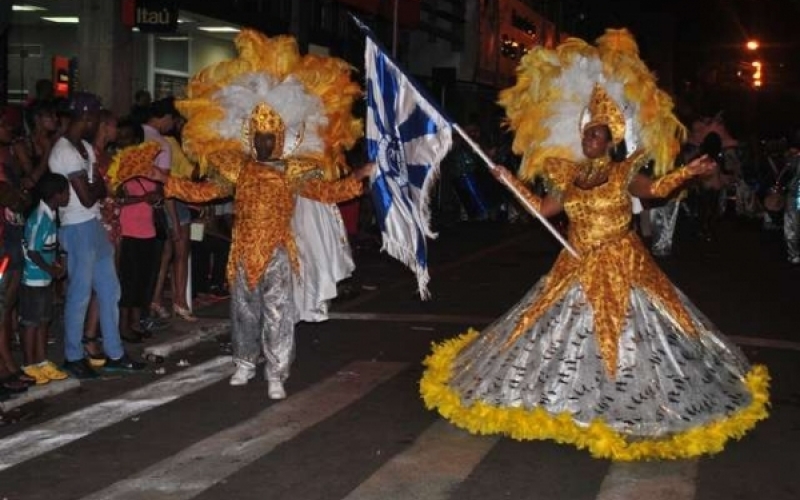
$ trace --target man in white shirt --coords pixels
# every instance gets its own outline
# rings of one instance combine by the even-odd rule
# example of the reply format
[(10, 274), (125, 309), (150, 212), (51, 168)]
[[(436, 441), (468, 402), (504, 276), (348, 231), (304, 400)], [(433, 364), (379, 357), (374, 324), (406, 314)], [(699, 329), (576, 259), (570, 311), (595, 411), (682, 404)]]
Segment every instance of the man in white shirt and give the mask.
[(141, 370), (145, 365), (130, 358), (123, 349), (119, 331), (119, 309), (120, 287), (114, 264), (114, 251), (101, 221), (97, 202), (106, 196), (106, 186), (97, 169), (95, 153), (90, 143), (84, 140), (95, 131), (101, 106), (98, 98), (92, 94), (76, 93), (70, 100), (70, 122), (66, 132), (53, 146), (48, 162), (51, 172), (66, 176), (70, 185), (70, 198), (67, 206), (59, 209), (60, 221), (59, 239), (63, 250), (67, 253), (67, 265), (68, 279), (66, 293), (64, 318), (65, 330), (65, 369), (76, 378), (96, 378), (97, 374), (85, 358), (82, 343), (83, 330), (88, 305), (93, 291), (97, 297), (104, 350), (108, 359), (103, 369), (113, 371)]

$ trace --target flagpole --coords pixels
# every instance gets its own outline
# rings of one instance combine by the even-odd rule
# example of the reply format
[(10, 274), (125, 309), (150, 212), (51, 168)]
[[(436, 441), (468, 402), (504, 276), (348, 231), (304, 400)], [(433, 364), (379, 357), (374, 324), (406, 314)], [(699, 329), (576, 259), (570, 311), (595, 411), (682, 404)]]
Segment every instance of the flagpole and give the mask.
[(399, 4), (399, 0), (394, 0), (393, 11), (393, 20), (392, 43), (392, 57), (395, 58), (397, 57), (398, 33), (398, 24)]
[[(521, 202), (528, 212), (535, 216), (553, 235), (562, 245), (571, 254), (576, 258), (580, 258), (577, 252), (539, 211), (534, 207), (530, 203), (519, 191), (516, 186), (508, 182), (501, 177), (500, 180), (516, 197)], [(453, 128), (472, 148), (474, 152), (480, 156), (488, 167), (493, 171), (496, 167), (494, 163), (485, 153), (459, 125), (454, 123)]]

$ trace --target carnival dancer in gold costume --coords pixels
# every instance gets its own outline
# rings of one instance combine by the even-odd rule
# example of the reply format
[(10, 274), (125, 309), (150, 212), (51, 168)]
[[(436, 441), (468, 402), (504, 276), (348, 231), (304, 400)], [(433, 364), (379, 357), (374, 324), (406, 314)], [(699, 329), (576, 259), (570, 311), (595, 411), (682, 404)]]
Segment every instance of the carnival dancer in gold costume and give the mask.
[(255, 376), (256, 364), (262, 354), (266, 358), (265, 375), (270, 399), (286, 397), (284, 386), (294, 354), (294, 325), (296, 321), (292, 275), (309, 262), (302, 262), (291, 223), (298, 196), (330, 204), (347, 200), (362, 193), (362, 182), (375, 166), (370, 164), (337, 181), (344, 168), (343, 154), (362, 133), (363, 127), (351, 114), (352, 103), (360, 94), (359, 86), (350, 79), (350, 67), (343, 61), (328, 57), (300, 56), (293, 37), (270, 38), (251, 30), (243, 30), (235, 39), (239, 57), (208, 67), (190, 80), (187, 99), (175, 103), (187, 120), (183, 135), (185, 152), (207, 169), (211, 180), (200, 184), (170, 176), (165, 185), (165, 195), (194, 203), (233, 196), (235, 216), (228, 270), (231, 298), (233, 358), (238, 368), (229, 383), (242, 386)]
[[(618, 460), (673, 459), (718, 452), (730, 438), (739, 438), (767, 415), (769, 377), (764, 366), (750, 366), (742, 353), (677, 289), (659, 269), (631, 227), (631, 198), (666, 197), (690, 178), (711, 173), (715, 164), (705, 156), (669, 173), (684, 129), (673, 116), (671, 99), (659, 89), (639, 57), (635, 42), (626, 30), (610, 30), (593, 46), (574, 38), (554, 49), (535, 48), (521, 61), (517, 84), (500, 95), (515, 135), (514, 151), (523, 154), (522, 180), (543, 176), (550, 194), (539, 199), (502, 166), (495, 169), (497, 177), (514, 185), (546, 217), (564, 210), (569, 218), (568, 240), (579, 256), (562, 251), (549, 274), (542, 278), (521, 301), (482, 332), (472, 331), (434, 347), (421, 382), (421, 392), (427, 407), (436, 409), (454, 424), (476, 434), (504, 434), (519, 440), (550, 439), (589, 450), (593, 456)], [(651, 159), (661, 176), (653, 181), (638, 170)], [(631, 147), (632, 155), (624, 154), (624, 145)]]

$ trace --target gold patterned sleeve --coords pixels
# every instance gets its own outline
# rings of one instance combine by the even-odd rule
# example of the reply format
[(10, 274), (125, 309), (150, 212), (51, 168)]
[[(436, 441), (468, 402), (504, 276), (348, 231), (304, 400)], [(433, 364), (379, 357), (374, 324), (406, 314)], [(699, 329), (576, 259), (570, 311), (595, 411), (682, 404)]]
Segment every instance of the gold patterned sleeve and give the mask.
[(188, 179), (184, 179), (175, 177), (169, 177), (165, 185), (164, 192), (166, 198), (175, 198), (190, 203), (204, 203), (216, 199), (228, 197), (232, 194), (232, 186), (210, 181), (200, 182), (194, 182)]
[(336, 203), (348, 200), (360, 195), (363, 193), (363, 182), (351, 176), (345, 178), (337, 181), (326, 181), (319, 179), (310, 179), (302, 183), (299, 190), (299, 194), (304, 197), (312, 199), (325, 203)]
[(543, 199), (531, 192), (529, 188), (518, 178), (512, 174), (506, 178), (508, 181), (525, 200), (538, 212), (542, 213), (543, 203)]
[(246, 162), (245, 156), (242, 152), (234, 150), (220, 150), (208, 154), (206, 160), (210, 168), (216, 170), (222, 178), (232, 184), (236, 184), (240, 173)]
[(694, 176), (694, 175), (688, 168), (682, 167), (671, 172), (653, 181), (650, 185), (649, 189), (651, 197), (658, 198), (666, 197), (672, 192)]

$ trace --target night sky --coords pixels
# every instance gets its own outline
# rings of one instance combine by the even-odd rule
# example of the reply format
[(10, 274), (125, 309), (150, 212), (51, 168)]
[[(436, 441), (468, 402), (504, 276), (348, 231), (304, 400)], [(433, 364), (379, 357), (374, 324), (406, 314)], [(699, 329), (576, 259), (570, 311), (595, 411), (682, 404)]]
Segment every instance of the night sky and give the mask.
[[(661, 86), (678, 97), (679, 116), (686, 118), (697, 114), (712, 115), (723, 110), (730, 126), (741, 134), (782, 135), (800, 125), (797, 119), (800, 101), (800, 0), (605, 0), (564, 0), (585, 15), (580, 23), (572, 20), (577, 35), (592, 41), (608, 27), (628, 27), (638, 40), (642, 57), (659, 78)], [(755, 59), (764, 63), (764, 85), (756, 92), (746, 77), (739, 82), (734, 75), (737, 67), (748, 67)], [(715, 83), (727, 79), (727, 87), (702, 83), (709, 73), (709, 67), (718, 68)], [(747, 51), (744, 44), (750, 39), (758, 39), (762, 46), (757, 53)]]
[[(761, 57), (774, 63), (794, 66), (800, 46), (800, 0), (609, 0), (583, 2), (586, 11), (585, 36), (591, 39), (598, 35), (606, 27), (626, 26), (633, 31), (642, 48), (643, 54), (649, 59), (657, 58), (661, 48), (671, 44), (674, 49), (676, 74), (680, 78), (694, 76), (697, 63), (712, 57), (750, 58), (754, 56), (744, 50), (744, 43), (751, 38), (756, 38), (762, 42)], [(667, 39), (674, 34), (674, 39), (672, 43)], [(796, 73), (796, 69), (789, 67), (788, 71)]]

